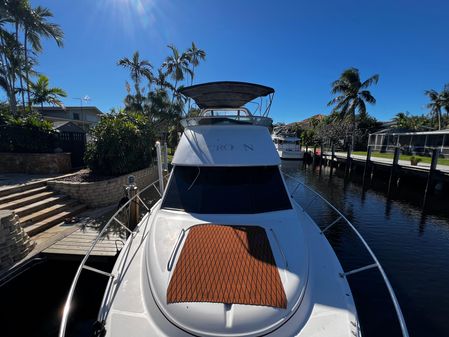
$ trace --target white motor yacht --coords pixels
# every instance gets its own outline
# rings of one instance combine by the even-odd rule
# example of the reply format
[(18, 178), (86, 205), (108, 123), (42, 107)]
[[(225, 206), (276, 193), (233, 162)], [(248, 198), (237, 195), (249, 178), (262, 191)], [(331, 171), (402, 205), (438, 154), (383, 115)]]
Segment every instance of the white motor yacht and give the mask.
[(302, 160), (304, 157), (304, 153), (301, 148), (301, 139), (294, 134), (295, 133), (290, 133), (286, 132), (281, 129), (276, 129), (276, 127), (273, 131), (272, 139), (276, 149), (281, 159)]
[[(273, 336), (353, 337), (362, 335), (350, 287), (338, 259), (323, 233), (300, 205), (296, 203), (288, 192), (280, 168), (280, 159), (270, 136), (271, 119), (265, 116), (254, 116), (244, 105), (255, 98), (273, 95), (273, 88), (254, 84), (238, 82), (214, 82), (183, 88), (180, 93), (193, 99), (201, 110), (200, 116), (184, 119), (183, 124), (185, 129), (172, 161), (173, 167), (165, 190), (161, 198), (142, 219), (120, 253), (111, 273), (102, 272), (82, 264), (78, 272), (84, 268), (110, 276), (98, 318), (99, 326), (97, 335), (110, 337), (137, 336)], [(60, 336), (64, 336), (76, 279), (66, 305)]]

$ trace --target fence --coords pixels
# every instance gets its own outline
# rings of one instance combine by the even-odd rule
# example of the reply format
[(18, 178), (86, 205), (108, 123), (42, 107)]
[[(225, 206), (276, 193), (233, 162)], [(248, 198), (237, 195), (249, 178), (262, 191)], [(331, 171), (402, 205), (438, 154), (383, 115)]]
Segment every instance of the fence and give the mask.
[(395, 147), (400, 147), (403, 153), (413, 155), (425, 155), (430, 156), (434, 148), (439, 149), (441, 155), (445, 156), (449, 156), (449, 130), (440, 130), (442, 131), (421, 132), (399, 133), (387, 133), (371, 134), (369, 137), (368, 145), (372, 147), (373, 151), (386, 152), (394, 152)]

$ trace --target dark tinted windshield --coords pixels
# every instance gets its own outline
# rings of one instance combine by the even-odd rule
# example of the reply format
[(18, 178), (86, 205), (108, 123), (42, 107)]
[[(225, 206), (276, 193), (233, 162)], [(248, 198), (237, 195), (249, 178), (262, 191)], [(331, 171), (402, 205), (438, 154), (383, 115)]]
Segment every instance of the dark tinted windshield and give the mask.
[(291, 205), (277, 166), (251, 167), (198, 167), (176, 166), (162, 204), (163, 208), (184, 210), (192, 213), (215, 214), (248, 214), (290, 209)]

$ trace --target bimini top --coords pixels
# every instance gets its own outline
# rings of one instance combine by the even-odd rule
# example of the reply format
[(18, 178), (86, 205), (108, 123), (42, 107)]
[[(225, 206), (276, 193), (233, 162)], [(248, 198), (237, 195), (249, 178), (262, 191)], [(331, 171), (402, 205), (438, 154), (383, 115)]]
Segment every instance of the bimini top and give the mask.
[(210, 82), (186, 87), (179, 90), (182, 95), (192, 98), (201, 109), (224, 108), (239, 108), (256, 98), (266, 96), (274, 93), (274, 89), (266, 86), (251, 83), (230, 81), (222, 81), (218, 82)]
[(186, 128), (182, 136), (172, 161), (172, 165), (197, 166), (261, 166), (280, 165), (280, 159), (276, 151), (267, 128), (262, 126), (248, 125), (241, 125), (237, 126), (227, 125), (217, 125), (212, 127), (203, 125), (198, 125)]

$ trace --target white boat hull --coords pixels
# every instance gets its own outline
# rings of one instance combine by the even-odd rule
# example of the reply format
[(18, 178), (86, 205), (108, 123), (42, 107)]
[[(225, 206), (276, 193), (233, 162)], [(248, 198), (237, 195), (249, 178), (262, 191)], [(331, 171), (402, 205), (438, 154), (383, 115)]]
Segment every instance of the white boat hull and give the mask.
[(277, 150), (278, 153), (280, 158), (282, 159), (299, 160), (303, 160), (304, 156), (304, 152), (302, 151), (295, 151), (281, 150)]
[[(315, 224), (297, 203), (293, 210), (299, 217), (298, 227), (301, 225), (307, 240), (309, 262), (307, 284), (299, 306), (292, 308), (289, 317), (265, 334), (269, 336), (292, 336), (339, 337), (360, 336), (356, 311), (350, 288), (345, 278), (338, 276), (342, 271), (340, 264), (327, 240)], [(99, 318), (106, 317), (106, 337), (136, 336), (191, 336), (192, 331), (188, 332), (164, 314), (151, 289), (145, 256), (149, 251), (144, 247), (150, 244), (157, 220), (160, 203), (153, 208), (152, 215), (147, 214), (139, 225), (139, 232), (127, 249), (121, 252), (113, 271), (118, 276), (107, 287)], [(207, 312), (220, 304), (204, 303), (207, 310), (203, 314), (194, 318), (207, 328), (208, 320)], [(231, 328), (228, 333), (206, 334), (210, 336), (257, 336), (261, 333), (238, 333)], [(243, 318), (246, 311), (251, 312), (251, 306), (238, 305)], [(285, 268), (281, 257), (277, 253), (276, 260), (280, 259), (278, 266)], [(192, 305), (201, 305), (201, 303), (182, 303), (187, 308)], [(175, 236), (172, 240), (177, 241)], [(166, 267), (166, 262), (162, 265)]]

